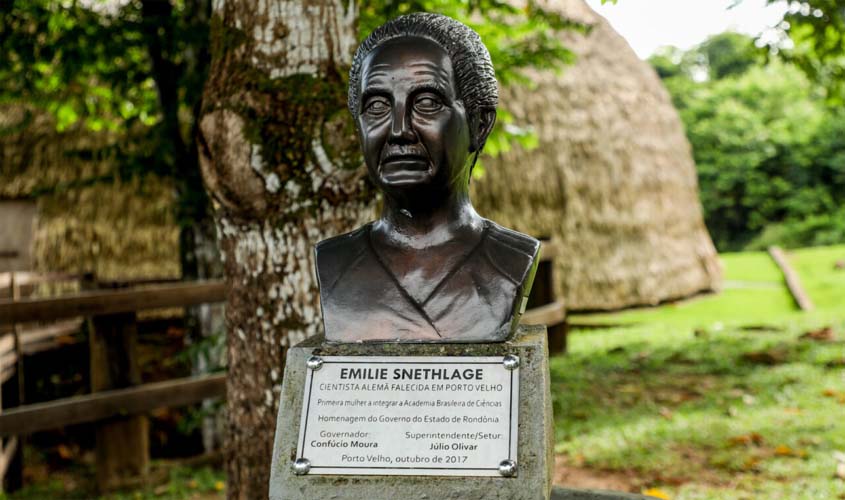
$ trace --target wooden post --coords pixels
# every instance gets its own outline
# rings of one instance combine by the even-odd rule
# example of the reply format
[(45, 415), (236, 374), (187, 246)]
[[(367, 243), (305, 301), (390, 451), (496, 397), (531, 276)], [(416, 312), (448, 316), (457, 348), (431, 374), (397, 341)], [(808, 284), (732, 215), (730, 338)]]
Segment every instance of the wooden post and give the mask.
[[(23, 474), (24, 458), (23, 453), (24, 443), (23, 436), (17, 436), (0, 442), (0, 475), (3, 485), (3, 491), (12, 492), (23, 487)], [(14, 338), (15, 358), (16, 366), (15, 375), (16, 385), (11, 398), (16, 405), (20, 406), (24, 404), (24, 376), (23, 355), (20, 336), (20, 326), (17, 322), (11, 326)], [(15, 274), (13, 271), (10, 276), (10, 289), (12, 301), (16, 302), (20, 300), (20, 288), (15, 278)], [(2, 395), (0, 390), (0, 408), (2, 408)]]
[(22, 484), (22, 477), (18, 476), (11, 477), (6, 473), (10, 472), (10, 468), (14, 469), (18, 456), (18, 437), (11, 437), (4, 440), (6, 442), (0, 448), (0, 474), (4, 479), (4, 484), (0, 491), (11, 492), (21, 488)]
[(567, 352), (568, 322), (565, 320), (558, 324), (549, 326), (548, 328), (549, 348), (550, 354), (561, 354)]
[[(8, 460), (5, 453), (6, 446), (12, 444), (12, 438), (4, 439), (0, 436), (0, 492), (6, 491), (5, 482), (6, 472), (8, 465)], [(4, 366), (2, 354), (0, 354), (0, 413), (2, 413), (3, 405), (3, 392), (4, 372), (6, 371), (6, 367)], [(10, 298), (13, 298), (13, 294), (10, 280)], [(0, 338), (1, 340), (4, 334), (0, 332)]]
[[(95, 316), (89, 320), (90, 375), (92, 392), (130, 387), (141, 383), (140, 370), (138, 365), (136, 313), (132, 312)], [(149, 451), (148, 418), (142, 415), (116, 417), (103, 421), (98, 427), (96, 433), (96, 472), (98, 488), (102, 491), (109, 491), (131, 484), (136, 484), (146, 478), (149, 467)]]
[(768, 252), (780, 269), (783, 275), (789, 291), (799, 308), (803, 311), (810, 311), (815, 308), (809, 296), (804, 289), (798, 275), (789, 263), (787, 256), (781, 248), (777, 246), (768, 247)]
[[(21, 339), (21, 331), (19, 323), (14, 323), (13, 327), (14, 343), (16, 359), (17, 371), (18, 399), (18, 404), (22, 406), (25, 402), (25, 382), (23, 353)], [(13, 303), (20, 300), (20, 288), (16, 282), (15, 273), (12, 271), (10, 283)]]
[[(543, 249), (531, 292), (527, 306), (528, 309), (534, 309), (557, 303), (554, 278), (554, 261), (556, 257), (556, 247), (552, 242), (544, 241)], [(561, 321), (547, 323), (549, 354), (566, 353), (567, 335), (567, 328), (566, 319)]]

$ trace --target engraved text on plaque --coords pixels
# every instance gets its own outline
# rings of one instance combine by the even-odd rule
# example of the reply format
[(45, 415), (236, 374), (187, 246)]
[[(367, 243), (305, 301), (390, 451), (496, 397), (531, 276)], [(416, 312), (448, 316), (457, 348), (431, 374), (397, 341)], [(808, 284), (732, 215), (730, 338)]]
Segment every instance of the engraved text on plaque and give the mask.
[(297, 452), (296, 472), (300, 474), (511, 476), (516, 474), (519, 371), (519, 360), (516, 356), (492, 357), (428, 357), (316, 356), (309, 359)]

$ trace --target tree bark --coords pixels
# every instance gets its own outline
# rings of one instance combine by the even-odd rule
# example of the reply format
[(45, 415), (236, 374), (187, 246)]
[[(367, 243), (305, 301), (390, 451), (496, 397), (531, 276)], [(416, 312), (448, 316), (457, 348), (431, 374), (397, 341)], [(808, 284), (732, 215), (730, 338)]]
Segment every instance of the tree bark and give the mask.
[(219, 243), (230, 288), (227, 307), (228, 355), (228, 498), (245, 499), (267, 498), (271, 449), (286, 348), (321, 330), (317, 287), (313, 267), (313, 245), (320, 239), (352, 229), (372, 217), (372, 193), (365, 181), (351, 120), (346, 111), (346, 76), (356, 42), (356, 3), (337, 0), (215, 0), (211, 32), (212, 63), (204, 94), (198, 138), (203, 179), (213, 201)]

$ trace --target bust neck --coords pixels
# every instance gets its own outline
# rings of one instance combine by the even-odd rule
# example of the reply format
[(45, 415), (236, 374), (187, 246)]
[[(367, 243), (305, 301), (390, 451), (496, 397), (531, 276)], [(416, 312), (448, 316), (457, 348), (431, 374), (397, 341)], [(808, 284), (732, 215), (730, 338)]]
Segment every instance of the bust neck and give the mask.
[(450, 195), (445, 202), (431, 204), (425, 203), (415, 203), (385, 195), (384, 209), (381, 216), (372, 227), (373, 236), (379, 243), (399, 250), (416, 250), (431, 249), (452, 243), (471, 244), (480, 238), (484, 228), (484, 221), (473, 208), (466, 192), (457, 192)]

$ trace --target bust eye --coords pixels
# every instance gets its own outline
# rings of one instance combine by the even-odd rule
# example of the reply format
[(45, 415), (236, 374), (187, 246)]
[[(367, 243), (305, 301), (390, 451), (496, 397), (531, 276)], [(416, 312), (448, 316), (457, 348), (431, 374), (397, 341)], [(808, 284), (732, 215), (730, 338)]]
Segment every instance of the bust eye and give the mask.
[(368, 101), (365, 105), (364, 112), (370, 115), (378, 116), (383, 114), (389, 110), (389, 103), (384, 99), (379, 98), (375, 98)]
[(419, 111), (425, 113), (429, 113), (439, 111), (443, 106), (442, 102), (436, 97), (429, 94), (425, 94), (417, 98), (414, 103), (414, 108)]

